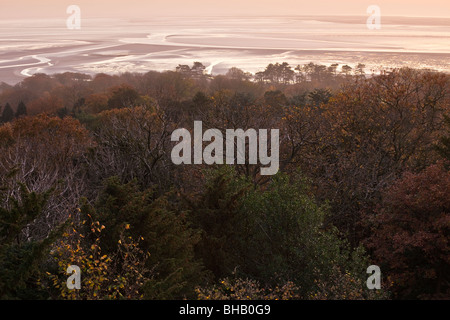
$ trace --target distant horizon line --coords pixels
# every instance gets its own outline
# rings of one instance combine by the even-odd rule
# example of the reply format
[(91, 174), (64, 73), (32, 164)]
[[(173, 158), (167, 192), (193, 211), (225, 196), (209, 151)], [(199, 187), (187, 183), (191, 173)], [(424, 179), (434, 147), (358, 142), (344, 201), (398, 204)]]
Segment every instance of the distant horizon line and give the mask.
[[(289, 14), (239, 14), (235, 15), (227, 14), (202, 14), (200, 15), (149, 15), (148, 18), (187, 18), (200, 18), (223, 17), (231, 18), (248, 17), (366, 17), (369, 15), (363, 14), (295, 14), (297, 15)], [(450, 20), (450, 16), (429, 16), (407, 15), (387, 14), (383, 14), (383, 17), (392, 18), (425, 18), (442, 19), (446, 19)], [(14, 20), (18, 21), (29, 20), (53, 20), (66, 19), (66, 17), (45, 17), (39, 18), (35, 17), (29, 18), (18, 18), (0, 17), (3, 21), (8, 20)], [(101, 16), (90, 16), (83, 19), (145, 19), (145, 16), (131, 16), (127, 17), (119, 16), (113, 16), (109, 17)]]

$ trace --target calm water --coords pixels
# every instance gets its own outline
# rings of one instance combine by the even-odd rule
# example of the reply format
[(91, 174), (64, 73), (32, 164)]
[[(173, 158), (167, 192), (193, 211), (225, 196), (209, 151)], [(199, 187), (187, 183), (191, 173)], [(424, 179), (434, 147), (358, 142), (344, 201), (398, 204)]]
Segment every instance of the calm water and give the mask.
[(435, 69), (450, 72), (450, 19), (404, 18), (382, 18), (382, 30), (369, 30), (366, 25), (366, 17), (318, 17), (295, 16), (291, 17), (263, 17), (159, 18), (146, 21), (130, 20), (82, 20), (81, 30), (67, 30), (65, 20), (39, 21), (0, 21), (0, 81), (15, 82), (37, 72), (53, 73), (66, 71), (115, 73), (120, 72), (144, 72), (150, 70), (172, 70), (179, 64), (192, 64), (195, 60), (204, 63), (213, 74), (222, 73), (234, 65), (250, 72), (260, 71), (269, 63), (286, 61), (293, 66), (310, 62), (329, 64), (336, 63), (354, 65), (360, 62), (365, 63), (368, 70), (377, 70), (382, 67), (393, 67), (406, 66)]

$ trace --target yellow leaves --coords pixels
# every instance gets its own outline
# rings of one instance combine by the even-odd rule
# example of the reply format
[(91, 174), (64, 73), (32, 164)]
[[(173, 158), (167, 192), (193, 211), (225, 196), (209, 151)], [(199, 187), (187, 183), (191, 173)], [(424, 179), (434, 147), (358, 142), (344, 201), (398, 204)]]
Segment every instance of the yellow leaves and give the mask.
[[(117, 245), (117, 252), (109, 254), (101, 254), (102, 249), (100, 239), (97, 232), (94, 235), (94, 241), (87, 243), (78, 237), (79, 232), (76, 235), (70, 231), (67, 238), (62, 239), (51, 253), (54, 260), (58, 267), (59, 272), (57, 274), (45, 273), (48, 278), (53, 289), (58, 293), (60, 298), (65, 299), (101, 299), (106, 298), (115, 299), (123, 297), (138, 298), (142, 298), (141, 288), (148, 278), (148, 271), (145, 266), (145, 262), (148, 257), (147, 252), (142, 251), (139, 247), (139, 241), (129, 236), (122, 236)], [(68, 265), (78, 265), (82, 273), (82, 290), (69, 291), (64, 282), (67, 278), (66, 271)], [(125, 260), (120, 271), (118, 271), (115, 263), (118, 261), (113, 261), (118, 255)], [(89, 228), (102, 230), (106, 228), (97, 221), (92, 221)], [(72, 223), (70, 230), (77, 231), (77, 226)], [(125, 225), (125, 229), (132, 227), (129, 225)], [(45, 284), (47, 282), (42, 282), (41, 286)], [(142, 236), (137, 239), (144, 239)]]

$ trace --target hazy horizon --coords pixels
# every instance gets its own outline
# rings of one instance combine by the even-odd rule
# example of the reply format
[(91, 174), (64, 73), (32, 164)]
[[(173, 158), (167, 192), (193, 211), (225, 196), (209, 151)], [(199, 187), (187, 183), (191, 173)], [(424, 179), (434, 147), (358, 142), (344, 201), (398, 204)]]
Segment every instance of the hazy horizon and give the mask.
[(269, 0), (229, 0), (225, 2), (206, 0), (193, 0), (188, 2), (181, 0), (154, 0), (150, 1), (138, 0), (119, 1), (115, 0), (98, 0), (94, 2), (90, 0), (43, 0), (38, 2), (31, 0), (2, 0), (0, 15), (1, 19), (34, 18), (48, 18), (65, 16), (65, 9), (70, 5), (77, 5), (82, 9), (82, 13), (85, 18), (102, 18), (133, 17), (137, 18), (157, 16), (209, 16), (214, 15), (223, 16), (255, 16), (268, 15), (272, 16), (289, 15), (332, 15), (336, 16), (349, 15), (365, 15), (367, 7), (371, 5), (376, 5), (380, 7), (384, 16), (433, 17), (450, 18), (450, 2), (446, 0), (430, 0), (425, 3), (423, 1), (383, 0), (374, 1), (370, 0), (348, 0), (344, 2), (333, 2), (322, 0), (317, 0), (313, 2), (301, 0), (280, 0), (275, 3)]

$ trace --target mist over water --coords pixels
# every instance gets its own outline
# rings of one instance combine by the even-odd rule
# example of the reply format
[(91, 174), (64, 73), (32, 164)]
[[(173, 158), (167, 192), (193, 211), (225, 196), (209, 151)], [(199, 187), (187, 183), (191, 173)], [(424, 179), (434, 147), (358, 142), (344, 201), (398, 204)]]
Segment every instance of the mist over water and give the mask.
[(146, 20), (132, 20), (82, 19), (81, 30), (68, 30), (64, 19), (46, 20), (4, 20), (0, 22), (0, 82), (15, 83), (35, 73), (56, 73), (65, 72), (106, 73), (139, 72), (173, 70), (179, 64), (191, 65), (195, 61), (201, 61), (212, 74), (225, 73), (229, 68), (234, 66), (253, 73), (260, 71), (269, 63), (286, 62), (294, 66), (311, 62), (329, 65), (333, 63), (353, 65), (360, 63), (366, 64), (366, 73), (377, 72), (380, 68), (403, 67), (428, 68), (450, 72), (450, 19), (438, 18), (383, 17), (381, 30), (369, 30), (366, 24), (367, 16), (298, 16), (264, 17), (189, 17), (154, 18)]

